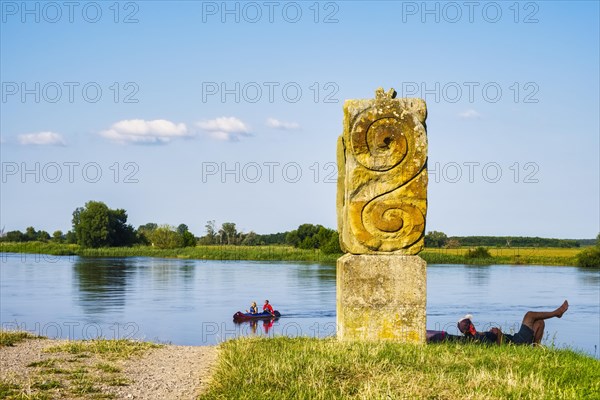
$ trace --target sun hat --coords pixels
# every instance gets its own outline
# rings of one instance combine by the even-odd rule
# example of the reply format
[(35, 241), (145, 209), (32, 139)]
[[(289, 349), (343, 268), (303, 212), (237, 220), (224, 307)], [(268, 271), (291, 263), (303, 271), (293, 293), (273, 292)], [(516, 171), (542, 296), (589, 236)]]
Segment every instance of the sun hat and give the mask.
[(465, 316), (460, 319), (459, 319), (457, 323), (459, 324), (463, 321), (465, 320), (469, 320), (472, 321), (473, 317), (474, 316), (470, 314), (466, 314)]
[(473, 316), (470, 314), (466, 314), (465, 316), (458, 320), (457, 325), (458, 330), (462, 333), (465, 333), (461, 327), (462, 322), (468, 320), (470, 325), (466, 328), (469, 329), (468, 327), (473, 325), (472, 320)]

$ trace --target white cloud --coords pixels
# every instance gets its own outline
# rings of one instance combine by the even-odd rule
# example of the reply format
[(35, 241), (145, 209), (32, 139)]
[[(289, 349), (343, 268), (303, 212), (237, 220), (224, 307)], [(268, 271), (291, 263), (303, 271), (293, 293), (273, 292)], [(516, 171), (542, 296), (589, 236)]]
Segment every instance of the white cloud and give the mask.
[(54, 145), (65, 146), (66, 144), (63, 138), (60, 134), (48, 131), (35, 133), (23, 134), (18, 135), (18, 140), (20, 144), (25, 145)]
[(299, 129), (300, 125), (298, 123), (294, 122), (288, 122), (280, 121), (274, 118), (268, 118), (266, 122), (266, 125), (271, 128), (275, 129), (286, 130), (292, 130)]
[(192, 136), (187, 131), (187, 126), (183, 123), (177, 124), (167, 120), (161, 119), (148, 121), (139, 119), (133, 119), (131, 120), (123, 120), (115, 123), (107, 130), (101, 131), (100, 135), (112, 141), (119, 143), (154, 144), (158, 144), (167, 143), (174, 139)]
[(460, 117), (466, 119), (474, 119), (482, 117), (480, 116), (482, 115), (475, 110), (473, 109), (469, 109), (457, 115)]
[(235, 117), (220, 117), (215, 119), (197, 122), (197, 126), (208, 133), (209, 136), (215, 139), (225, 141), (238, 141), (241, 136), (250, 136), (250, 129), (244, 122)]

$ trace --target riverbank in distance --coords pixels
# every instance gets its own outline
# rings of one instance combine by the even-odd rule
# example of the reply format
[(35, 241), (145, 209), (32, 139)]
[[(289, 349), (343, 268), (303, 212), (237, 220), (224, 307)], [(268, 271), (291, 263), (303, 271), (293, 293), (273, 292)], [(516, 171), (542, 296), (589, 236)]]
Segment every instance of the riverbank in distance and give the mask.
[[(0, 253), (44, 254), (55, 255), (75, 255), (85, 257), (149, 257), (212, 260), (286, 261), (333, 263), (343, 254), (327, 254), (318, 249), (301, 249), (282, 245), (262, 246), (209, 245), (171, 249), (160, 249), (150, 246), (91, 248), (83, 248), (75, 244), (65, 244), (49, 242), (2, 242), (0, 246)], [(428, 264), (460, 264), (483, 265), (499, 264), (522, 265), (552, 265), (573, 266), (577, 265), (576, 255), (583, 249), (579, 248), (488, 248), (491, 257), (479, 258), (470, 258), (466, 256), (469, 247), (452, 249), (427, 248), (419, 254)]]

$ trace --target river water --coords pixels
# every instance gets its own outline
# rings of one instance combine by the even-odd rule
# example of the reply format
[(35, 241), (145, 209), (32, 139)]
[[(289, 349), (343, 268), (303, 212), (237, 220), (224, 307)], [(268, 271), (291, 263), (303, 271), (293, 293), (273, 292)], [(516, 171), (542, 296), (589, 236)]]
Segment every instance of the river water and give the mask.
[[(181, 345), (210, 345), (241, 335), (274, 335), (326, 337), (335, 334), (335, 266), (306, 263), (162, 259), (142, 257), (126, 258), (94, 258), (2, 253), (0, 257), (0, 322), (5, 329), (23, 329), (54, 338), (134, 338)], [(562, 318), (546, 320), (545, 344), (580, 350), (598, 358), (600, 351), (600, 271), (573, 267), (493, 265), (489, 266), (433, 265), (427, 269), (427, 328), (456, 333), (456, 321), (466, 313), (472, 314), (478, 331), (499, 325), (505, 332), (518, 329), (523, 315), (528, 310), (540, 311), (552, 310), (568, 298), (571, 308)], [(231, 316), (238, 310), (245, 311), (253, 300), (261, 306), (266, 298), (283, 316), (277, 321), (235, 324)]]

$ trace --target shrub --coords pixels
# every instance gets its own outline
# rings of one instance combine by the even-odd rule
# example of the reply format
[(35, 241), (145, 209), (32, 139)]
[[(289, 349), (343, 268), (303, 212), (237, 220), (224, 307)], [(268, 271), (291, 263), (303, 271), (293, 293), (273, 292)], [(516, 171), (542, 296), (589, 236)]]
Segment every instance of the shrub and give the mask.
[(468, 258), (490, 258), (492, 257), (488, 250), (484, 247), (480, 246), (473, 249), (470, 249), (466, 252), (465, 257)]
[(596, 240), (596, 246), (588, 248), (577, 254), (577, 262), (578, 266), (582, 267), (593, 268), (600, 268), (600, 234), (598, 234)]
[(577, 254), (577, 262), (578, 266), (582, 267), (591, 268), (600, 268), (600, 248), (596, 247), (591, 247), (584, 250)]
[(150, 236), (153, 246), (154, 246), (160, 249), (171, 249), (176, 248), (183, 247), (183, 239), (181, 235), (174, 230), (171, 226), (167, 225), (163, 225), (151, 232)]

